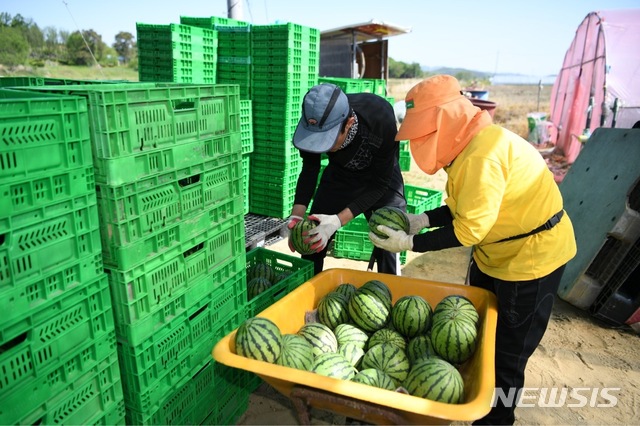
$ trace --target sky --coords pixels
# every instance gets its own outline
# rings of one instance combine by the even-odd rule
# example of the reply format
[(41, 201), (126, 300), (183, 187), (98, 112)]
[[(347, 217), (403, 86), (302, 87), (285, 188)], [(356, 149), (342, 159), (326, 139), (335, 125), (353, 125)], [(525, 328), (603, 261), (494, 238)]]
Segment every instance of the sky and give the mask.
[[(420, 64), (425, 67), (453, 67), (499, 74), (511, 73), (542, 77), (556, 74), (581, 22), (591, 12), (603, 10), (640, 8), (640, 0), (446, 0), (442, 1), (424, 0), (323, 0), (319, 2), (280, 0), (232, 0), (241, 2), (242, 20), (258, 25), (290, 22), (317, 29), (321, 31), (375, 20), (409, 29), (408, 33), (389, 38), (389, 56), (397, 61)], [(6, 12), (13, 16), (19, 13), (25, 18), (33, 20), (41, 28), (49, 26), (68, 31), (92, 29), (102, 36), (104, 42), (111, 45), (117, 32), (126, 31), (136, 35), (136, 22), (151, 24), (179, 23), (181, 16), (201, 17), (216, 16), (228, 17), (228, 0), (2, 0), (0, 12)]]

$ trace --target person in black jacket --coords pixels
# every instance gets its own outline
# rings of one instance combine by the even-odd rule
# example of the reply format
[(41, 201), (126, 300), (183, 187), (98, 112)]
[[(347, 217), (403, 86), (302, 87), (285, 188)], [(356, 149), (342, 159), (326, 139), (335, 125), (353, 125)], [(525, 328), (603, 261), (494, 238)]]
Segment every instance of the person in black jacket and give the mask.
[[(339, 228), (361, 213), (368, 219), (373, 211), (384, 206), (394, 206), (406, 211), (403, 179), (399, 165), (399, 144), (395, 140), (397, 126), (393, 107), (386, 99), (371, 93), (346, 94), (337, 86), (327, 82), (312, 87), (303, 98), (302, 115), (293, 137), (293, 143), (302, 157), (302, 169), (297, 182), (294, 204), (284, 229), (286, 233), (303, 218), (312, 199), (309, 218), (318, 222), (318, 226), (307, 233), (317, 253), (301, 256), (313, 261), (315, 274), (322, 271), (329, 243)], [(377, 272), (397, 274), (398, 265), (397, 254), (375, 248), (373, 255), (377, 263)], [(318, 184), (322, 153), (327, 155), (329, 161)], [(294, 251), (290, 241), (288, 246)]]

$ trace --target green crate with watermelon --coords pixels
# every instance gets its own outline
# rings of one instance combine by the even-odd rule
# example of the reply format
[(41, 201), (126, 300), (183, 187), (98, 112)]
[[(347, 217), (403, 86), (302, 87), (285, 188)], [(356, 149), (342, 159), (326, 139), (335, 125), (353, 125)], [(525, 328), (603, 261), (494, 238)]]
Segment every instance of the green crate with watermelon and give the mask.
[(247, 286), (256, 278), (264, 278), (272, 283), (248, 301), (248, 317), (256, 315), (312, 277), (314, 273), (313, 262), (294, 256), (284, 254), (261, 247), (257, 247), (246, 254)]

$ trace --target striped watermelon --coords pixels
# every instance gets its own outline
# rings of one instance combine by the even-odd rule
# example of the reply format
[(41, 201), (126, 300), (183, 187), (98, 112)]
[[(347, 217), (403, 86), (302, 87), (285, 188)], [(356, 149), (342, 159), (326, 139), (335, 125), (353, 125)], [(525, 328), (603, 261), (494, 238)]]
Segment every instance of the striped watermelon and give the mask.
[(280, 272), (280, 273), (276, 275), (273, 281), (273, 284), (275, 284), (289, 277), (292, 273), (291, 271), (283, 271), (285, 272)]
[(352, 343), (363, 349), (365, 348), (369, 337), (366, 332), (354, 325), (346, 323), (342, 323), (344, 324), (340, 324), (334, 328), (334, 333), (336, 337), (339, 347), (348, 343)]
[(412, 366), (420, 359), (425, 357), (429, 357), (438, 356), (435, 351), (429, 335), (420, 335), (415, 337), (410, 340), (407, 346), (406, 352), (410, 362)]
[(370, 348), (365, 354), (360, 365), (362, 369), (373, 368), (380, 370), (390, 376), (394, 381), (396, 387), (400, 386), (406, 378), (410, 368), (410, 364), (407, 356), (403, 350), (394, 345), (387, 343), (381, 343)]
[(394, 391), (396, 387), (393, 379), (385, 373), (379, 370), (372, 368), (368, 368), (360, 371), (355, 375), (352, 381), (365, 384), (376, 387)]
[(256, 277), (247, 283), (247, 297), (249, 301), (258, 295), (272, 286), (271, 282), (267, 279), (263, 277)]
[(313, 348), (309, 342), (302, 336), (295, 334), (284, 334), (282, 337), (281, 353), (276, 362), (277, 364), (289, 367), (308, 371), (312, 368), (314, 359)]
[(363, 284), (358, 290), (363, 291), (368, 291), (376, 293), (389, 307), (391, 310), (392, 304), (392, 294), (390, 289), (384, 282), (377, 280), (370, 280)]
[(449, 363), (438, 358), (426, 358), (414, 366), (409, 373), (404, 383), (404, 387), (411, 395), (445, 403), (458, 404), (464, 402), (464, 385), (463, 378), (455, 367)]
[(340, 293), (346, 296), (348, 300), (350, 299), (357, 289), (355, 285), (348, 283), (343, 283), (339, 285), (338, 285), (334, 291), (338, 293)]
[(371, 348), (377, 344), (388, 343), (398, 347), (404, 351), (407, 344), (404, 336), (397, 331), (389, 328), (383, 328), (373, 333), (369, 339), (368, 344), (368, 348)]
[(277, 325), (267, 318), (259, 317), (253, 317), (244, 321), (238, 328), (235, 337), (236, 350), (237, 354), (245, 357), (268, 362), (275, 363), (281, 353), (282, 339), (281, 333)]
[(356, 369), (359, 365), (361, 360), (365, 353), (364, 349), (359, 346), (355, 343), (347, 343), (340, 346), (338, 352), (342, 354)]
[(445, 360), (453, 364), (461, 364), (470, 358), (475, 351), (478, 337), (476, 325), (463, 317), (458, 318), (443, 318), (433, 323), (431, 331), (431, 339), (436, 353)]
[(389, 319), (391, 307), (384, 298), (380, 297), (379, 293), (369, 290), (364, 290), (358, 289), (351, 298), (349, 302), (348, 308), (351, 319), (358, 327), (367, 332), (372, 332), (383, 328), (387, 323)]
[(379, 237), (387, 239), (387, 235), (381, 232), (377, 228), (378, 225), (384, 225), (395, 230), (401, 230), (409, 234), (410, 227), (410, 223), (406, 214), (400, 208), (391, 206), (385, 206), (374, 211), (371, 216), (368, 222), (369, 230)]
[(259, 261), (252, 266), (247, 270), (247, 283), (255, 278), (260, 277), (267, 279), (269, 282), (273, 282), (275, 278), (276, 274), (272, 267), (265, 262)]
[(318, 320), (333, 330), (336, 326), (349, 320), (348, 305), (348, 300), (346, 296), (340, 293), (334, 292), (328, 293), (319, 300), (317, 307)]
[(316, 357), (323, 353), (337, 352), (338, 348), (337, 340), (332, 330), (322, 323), (306, 323), (298, 330), (298, 334), (305, 338), (313, 347), (313, 353)]
[(428, 302), (423, 297), (415, 295), (406, 295), (397, 300), (392, 309), (392, 322), (395, 329), (408, 338), (411, 338), (418, 335), (426, 333), (431, 325), (432, 308)]
[(292, 245), (297, 252), (303, 255), (308, 255), (312, 254), (316, 252), (316, 250), (310, 248), (312, 244), (307, 244), (303, 241), (309, 237), (303, 234), (317, 226), (317, 222), (310, 220), (305, 218), (305, 219), (297, 222), (291, 230), (289, 238)]
[(476, 325), (479, 321), (479, 314), (471, 301), (466, 297), (459, 295), (449, 295), (444, 298), (437, 304), (433, 314), (433, 320), (434, 322), (443, 317), (463, 319), (471, 322)]
[(331, 377), (343, 380), (350, 380), (356, 375), (356, 370), (342, 354), (338, 353), (322, 353), (315, 358), (311, 371), (324, 376)]

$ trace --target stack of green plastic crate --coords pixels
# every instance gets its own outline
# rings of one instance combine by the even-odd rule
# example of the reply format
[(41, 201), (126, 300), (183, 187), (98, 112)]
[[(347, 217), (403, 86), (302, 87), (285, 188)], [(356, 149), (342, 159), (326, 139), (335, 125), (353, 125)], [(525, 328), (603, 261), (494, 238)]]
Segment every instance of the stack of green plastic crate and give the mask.
[[(84, 95), (88, 98), (98, 206), (101, 222), (102, 255), (113, 300), (118, 352), (123, 384), (127, 424), (198, 424), (212, 413), (226, 413), (233, 408), (221, 404), (246, 404), (239, 395), (222, 398), (219, 389), (245, 386), (246, 374), (222, 373), (211, 357), (211, 349), (217, 340), (238, 326), (246, 316), (246, 286), (239, 92), (237, 85), (185, 85), (169, 83), (135, 83), (120, 85), (101, 85), (55, 89)], [(218, 424), (230, 420), (216, 417)]]
[(252, 69), (251, 82), (251, 98), (253, 102), (254, 148), (251, 158), (250, 193), (250, 213), (280, 218), (288, 216), (292, 207), (297, 179), (302, 165), (299, 153), (292, 143), (292, 138), (300, 116), (302, 100), (308, 89), (318, 83), (320, 30), (289, 23), (274, 25), (252, 25), (251, 30), (252, 41), (251, 46)]
[[(89, 129), (87, 103), (84, 98), (6, 89), (0, 91), (0, 265), (0, 404), (0, 424), (124, 424), (125, 411), (111, 300), (107, 277), (103, 270), (98, 213)], [(11, 85), (17, 83), (5, 81), (0, 85)]]
[(139, 81), (205, 84), (216, 84), (216, 79), (218, 36), (217, 31), (188, 25), (175, 24), (157, 25), (136, 23), (137, 37)]
[(319, 83), (331, 83), (340, 87), (344, 93), (373, 93), (387, 99), (386, 81), (383, 79), (356, 79), (352, 78), (323, 76), (319, 78)]
[(180, 16), (181, 24), (216, 30), (218, 34), (217, 82), (221, 84), (236, 84), (240, 86), (240, 99), (250, 99), (251, 75), (251, 26), (248, 22), (222, 17), (213, 16), (209, 17), (192, 17)]

